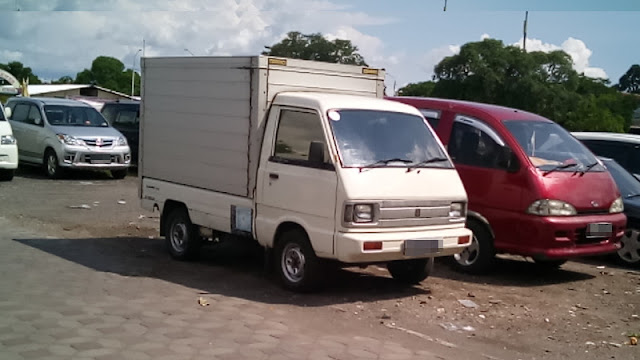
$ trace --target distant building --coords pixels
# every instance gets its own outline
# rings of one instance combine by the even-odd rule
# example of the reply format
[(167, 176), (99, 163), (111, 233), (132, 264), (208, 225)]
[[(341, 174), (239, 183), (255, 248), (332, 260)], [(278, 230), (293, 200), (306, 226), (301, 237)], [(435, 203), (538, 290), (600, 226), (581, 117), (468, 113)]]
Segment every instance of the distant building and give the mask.
[(133, 99), (138, 100), (141, 98), (137, 96), (132, 96), (99, 86), (94, 85), (72, 84), (40, 84), (36, 85), (28, 85), (28, 90), (29, 96), (64, 98), (80, 98), (102, 100), (128, 100)]

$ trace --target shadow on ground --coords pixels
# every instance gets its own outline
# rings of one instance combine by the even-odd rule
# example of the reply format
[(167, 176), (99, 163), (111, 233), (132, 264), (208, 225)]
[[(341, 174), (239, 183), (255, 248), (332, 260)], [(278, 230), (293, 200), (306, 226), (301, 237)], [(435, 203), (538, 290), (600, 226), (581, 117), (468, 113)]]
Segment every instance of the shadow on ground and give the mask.
[(276, 276), (265, 271), (264, 256), (261, 248), (254, 242), (246, 243), (230, 242), (218, 245), (211, 245), (203, 248), (199, 260), (192, 262), (181, 262), (171, 259), (166, 250), (162, 239), (134, 238), (95, 238), (93, 239), (15, 239), (20, 243), (98, 271), (118, 274), (124, 276), (148, 277), (170, 282), (195, 289), (206, 294), (217, 294), (242, 298), (253, 301), (275, 304), (289, 304), (301, 306), (321, 306), (354, 302), (359, 301), (368, 302), (412, 296), (430, 294), (429, 290), (421, 286), (409, 287), (399, 284), (388, 276), (375, 275), (367, 270), (338, 269), (329, 267), (326, 274), (328, 284), (317, 294), (295, 294), (280, 288), (277, 284)]
[[(91, 171), (67, 170), (59, 180), (111, 180), (112, 178), (109, 171)], [(20, 165), (15, 174), (16, 177), (40, 180), (46, 180), (50, 181), (42, 167), (43, 166)], [(137, 177), (137, 168), (130, 168), (127, 176)]]

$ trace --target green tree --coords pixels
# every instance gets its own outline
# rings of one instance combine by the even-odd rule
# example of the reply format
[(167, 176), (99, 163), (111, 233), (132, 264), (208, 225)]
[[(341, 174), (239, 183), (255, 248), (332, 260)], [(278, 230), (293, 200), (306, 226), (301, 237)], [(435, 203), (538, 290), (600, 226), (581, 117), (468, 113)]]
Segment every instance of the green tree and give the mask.
[(74, 79), (72, 77), (68, 76), (62, 76), (58, 80), (54, 80), (53, 79), (52, 84), (72, 84), (74, 83)]
[(617, 87), (620, 91), (622, 91), (631, 93), (640, 94), (640, 65), (634, 63), (629, 69), (619, 80)]
[(303, 34), (299, 32), (289, 32), (286, 38), (279, 42), (273, 45), (264, 47), (268, 49), (261, 54), (267, 55), (325, 62), (367, 66), (365, 60), (358, 52), (358, 48), (352, 44), (350, 40), (336, 39), (332, 41), (327, 40), (321, 33), (307, 34)]
[[(82, 84), (93, 84), (127, 94), (129, 94), (131, 90), (131, 69), (125, 71), (125, 66), (121, 61), (115, 58), (106, 56), (100, 56), (93, 60), (93, 61), (90, 69), (85, 69), (76, 75), (75, 83)], [(137, 76), (138, 82), (139, 85), (139, 76)]]
[(436, 83), (432, 81), (424, 81), (426, 82), (411, 83), (398, 90), (398, 96), (413, 96), (428, 97), (432, 96)]
[(28, 79), (29, 84), (41, 84), (42, 82), (39, 77), (35, 75), (30, 67), (25, 67), (21, 62), (16, 61), (6, 64), (0, 64), (0, 68), (12, 74), (16, 79), (22, 83), (23, 79)]

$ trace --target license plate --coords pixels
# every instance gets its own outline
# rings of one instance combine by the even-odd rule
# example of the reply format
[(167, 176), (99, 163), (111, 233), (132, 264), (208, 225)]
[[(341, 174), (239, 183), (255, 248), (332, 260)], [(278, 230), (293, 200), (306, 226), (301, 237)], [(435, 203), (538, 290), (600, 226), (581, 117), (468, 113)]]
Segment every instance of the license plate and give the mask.
[(91, 163), (110, 163), (111, 161), (111, 155), (109, 154), (92, 154), (91, 156), (90, 154), (90, 159)]
[(413, 239), (411, 240), (405, 240), (404, 245), (403, 252), (405, 256), (419, 256), (429, 254), (435, 254), (441, 252), (443, 245), (443, 239)]
[(610, 223), (592, 223), (587, 226), (587, 230), (586, 235), (588, 237), (609, 237), (612, 233), (612, 224)]

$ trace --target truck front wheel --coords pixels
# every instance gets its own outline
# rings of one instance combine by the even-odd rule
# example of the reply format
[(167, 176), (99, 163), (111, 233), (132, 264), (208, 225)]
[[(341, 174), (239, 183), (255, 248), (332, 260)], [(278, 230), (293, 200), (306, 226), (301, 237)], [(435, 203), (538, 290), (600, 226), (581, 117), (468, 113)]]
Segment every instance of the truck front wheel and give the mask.
[(197, 255), (202, 242), (198, 232), (191, 222), (188, 214), (185, 208), (178, 207), (171, 210), (168, 215), (166, 233), (165, 237), (167, 246), (170, 254), (174, 259), (181, 260), (193, 260)]
[(426, 279), (430, 275), (433, 270), (434, 264), (434, 258), (427, 258), (425, 259), (399, 260), (387, 263), (387, 268), (392, 277), (396, 280), (408, 284), (417, 284)]
[(298, 292), (309, 292), (317, 289), (320, 285), (321, 267), (321, 262), (315, 254), (311, 246), (307, 235), (302, 231), (298, 229), (294, 229), (283, 232), (276, 245), (277, 267), (279, 276), (283, 286), (287, 289)]

